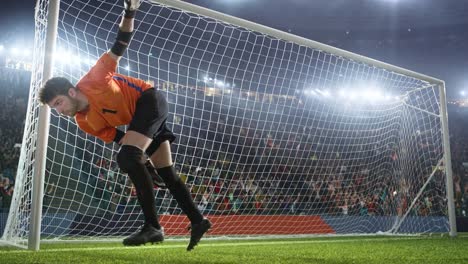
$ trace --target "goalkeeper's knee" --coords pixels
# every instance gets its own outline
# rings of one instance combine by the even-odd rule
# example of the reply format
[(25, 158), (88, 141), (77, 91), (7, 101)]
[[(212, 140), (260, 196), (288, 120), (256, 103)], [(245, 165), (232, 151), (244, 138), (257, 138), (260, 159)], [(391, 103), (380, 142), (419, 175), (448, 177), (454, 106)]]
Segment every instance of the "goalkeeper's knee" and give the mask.
[(124, 172), (134, 171), (136, 169), (141, 168), (142, 165), (143, 167), (146, 161), (146, 158), (143, 151), (137, 147), (136, 146), (128, 145), (123, 145), (120, 150), (118, 154), (116, 159), (120, 169)]

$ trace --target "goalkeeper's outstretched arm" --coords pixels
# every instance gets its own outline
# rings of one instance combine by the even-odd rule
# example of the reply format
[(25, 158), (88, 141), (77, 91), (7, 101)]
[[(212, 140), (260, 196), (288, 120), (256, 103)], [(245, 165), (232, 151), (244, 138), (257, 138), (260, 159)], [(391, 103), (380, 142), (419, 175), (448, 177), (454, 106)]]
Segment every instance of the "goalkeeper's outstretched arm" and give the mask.
[(121, 21), (119, 25), (119, 30), (114, 44), (108, 52), (109, 55), (118, 62), (123, 55), (129, 44), (132, 37), (134, 26), (134, 18), (137, 10), (140, 4), (140, 0), (124, 0), (124, 14)]

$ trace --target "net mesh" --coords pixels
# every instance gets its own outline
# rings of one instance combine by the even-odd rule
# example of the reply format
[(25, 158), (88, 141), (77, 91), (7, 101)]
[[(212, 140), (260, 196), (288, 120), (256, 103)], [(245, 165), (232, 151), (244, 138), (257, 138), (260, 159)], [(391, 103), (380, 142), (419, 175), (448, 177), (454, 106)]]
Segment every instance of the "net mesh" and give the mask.
[[(197, 206), (215, 222), (211, 235), (347, 234), (384, 232), (409, 233), (446, 232), (448, 227), (444, 169), (440, 162), (443, 157), (439, 89), (435, 84), (284, 40), (190, 12), (144, 1), (137, 14), (134, 38), (118, 68), (120, 73), (150, 81), (167, 96), (170, 106), (168, 125), (178, 137), (172, 148), (176, 169), (192, 192)], [(133, 233), (142, 222), (142, 217), (131, 182), (117, 167), (115, 157), (119, 147), (101, 141), (80, 131), (73, 120), (59, 116), (52, 111), (47, 155), (42, 226), (42, 238), (91, 238), (123, 236)], [(68, 77), (74, 84), (114, 42), (122, 11), (121, 2), (64, 0), (61, 2), (54, 75)], [(38, 109), (37, 92), (43, 82), (42, 73), (47, 7), (47, 1), (39, 0), (36, 12), (35, 55), (26, 125), (13, 202), (4, 238), (9, 241), (24, 241), (28, 234), (30, 216), (32, 179), (35, 154)], [(157, 209), (168, 236), (188, 235), (185, 229), (188, 222), (167, 190), (156, 188)]]

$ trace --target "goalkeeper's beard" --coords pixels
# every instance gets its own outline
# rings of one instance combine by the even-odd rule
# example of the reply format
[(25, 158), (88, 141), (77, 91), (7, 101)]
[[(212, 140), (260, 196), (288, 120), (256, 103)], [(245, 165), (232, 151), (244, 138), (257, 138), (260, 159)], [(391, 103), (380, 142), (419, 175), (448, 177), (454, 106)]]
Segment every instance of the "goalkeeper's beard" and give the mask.
[(79, 101), (76, 99), (69, 96), (68, 97), (70, 101), (70, 109), (68, 111), (64, 112), (64, 115), (71, 117), (74, 117), (79, 110)]

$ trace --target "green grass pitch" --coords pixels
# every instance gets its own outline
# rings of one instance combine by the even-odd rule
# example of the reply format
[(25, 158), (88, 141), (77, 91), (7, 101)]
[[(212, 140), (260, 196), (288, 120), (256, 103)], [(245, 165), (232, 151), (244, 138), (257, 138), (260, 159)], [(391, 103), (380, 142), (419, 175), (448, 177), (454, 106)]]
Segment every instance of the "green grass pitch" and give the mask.
[(185, 252), (186, 241), (167, 241), (162, 244), (136, 247), (124, 247), (119, 243), (47, 244), (41, 246), (41, 250), (37, 252), (8, 247), (0, 247), (0, 263), (90, 263), (94, 264), (105, 263), (206, 263), (263, 263), (267, 264), (282, 263), (383, 263), (387, 264), (396, 263), (442, 263), (446, 264), (459, 263), (468, 263), (468, 235), (460, 234), (455, 238), (438, 235), (431, 236), (401, 237), (376, 236), (370, 237), (331, 237), (288, 239), (251, 240), (204, 240), (191, 252)]

